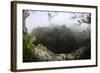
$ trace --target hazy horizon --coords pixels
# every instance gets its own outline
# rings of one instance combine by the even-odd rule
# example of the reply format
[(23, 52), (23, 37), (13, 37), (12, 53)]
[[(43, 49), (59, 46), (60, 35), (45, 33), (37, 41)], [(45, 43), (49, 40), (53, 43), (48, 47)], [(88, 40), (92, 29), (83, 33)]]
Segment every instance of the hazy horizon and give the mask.
[[(90, 26), (86, 23), (84, 23), (80, 25), (78, 25), (78, 20), (77, 22), (78, 19), (73, 20), (73, 19), (70, 18), (76, 13), (66, 12), (51, 12), (49, 11), (51, 15), (51, 19), (49, 19), (48, 15), (48, 11), (31, 11), (33, 10), (29, 11), (31, 10), (28, 11), (30, 14), (27, 18), (25, 22), (26, 24), (27, 30), (28, 28), (28, 33), (31, 33), (34, 28), (40, 27), (44, 27), (56, 25), (67, 25), (65, 26), (76, 30), (78, 30), (76, 31), (83, 30), (89, 27)], [(82, 15), (83, 13), (77, 13), (77, 17), (78, 16)], [(84, 14), (88, 14), (89, 13), (85, 13)]]

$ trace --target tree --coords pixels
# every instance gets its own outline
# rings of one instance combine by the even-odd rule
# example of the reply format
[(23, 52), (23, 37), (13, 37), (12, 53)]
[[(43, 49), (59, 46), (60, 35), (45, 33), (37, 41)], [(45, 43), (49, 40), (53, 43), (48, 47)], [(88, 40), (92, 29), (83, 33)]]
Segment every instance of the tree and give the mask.
[(48, 10), (47, 15), (48, 13), (48, 20), (50, 25), (51, 23), (52, 18), (54, 18), (57, 14), (57, 12), (49, 12)]
[(26, 19), (30, 14), (28, 10), (23, 10), (23, 31), (27, 33), (27, 29), (25, 21)]
[(72, 16), (71, 19), (75, 20), (80, 24), (85, 23), (90, 24), (91, 22), (91, 13), (71, 13)]
[(23, 62), (31, 62), (36, 60), (36, 59), (33, 55), (33, 48), (36, 46), (33, 44), (36, 40), (36, 38), (33, 34), (33, 36), (29, 36), (27, 32), (27, 29), (25, 21), (26, 19), (30, 14), (28, 10), (23, 10)]

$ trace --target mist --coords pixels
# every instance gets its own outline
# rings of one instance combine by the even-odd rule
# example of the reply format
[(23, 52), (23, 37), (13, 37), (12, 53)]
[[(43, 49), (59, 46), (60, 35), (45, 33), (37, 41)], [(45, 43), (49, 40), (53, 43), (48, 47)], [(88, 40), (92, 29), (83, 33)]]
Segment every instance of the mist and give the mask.
[[(46, 54), (43, 58), (42, 60), (44, 60), (44, 58), (48, 58), (47, 55), (47, 54), (51, 54), (49, 55), (53, 56), (52, 59), (45, 59), (47, 60), (51, 60), (55, 59), (53, 58), (54, 56), (57, 61), (56, 56), (61, 55), (66, 55), (66, 58), (61, 58), (61, 60), (69, 60), (68, 54), (72, 55), (75, 57), (73, 58), (70, 57), (70, 59), (90, 59), (91, 57), (91, 24), (91, 15), (90, 13), (68, 12), (63, 12), (55, 11), (57, 12), (49, 11), (35, 11), (29, 10), (25, 11), (24, 9), (24, 17), (27, 16), (24, 21), (23, 41), (24, 43), (24, 61), (38, 61), (37, 59), (39, 55), (41, 52), (41, 51)], [(42, 57), (39, 57), (39, 61), (41, 58)], [(38, 56), (33, 55), (35, 54), (38, 55)], [(36, 52), (38, 51), (39, 53)]]
[(66, 12), (49, 12), (51, 15), (51, 17), (48, 16), (48, 11), (29, 11), (30, 15), (29, 16), (26, 20), (26, 25), (29, 35), (31, 33), (34, 28), (41, 27), (53, 26), (57, 25), (55, 26), (64, 25), (67, 27), (71, 28), (73, 30), (74, 28), (74, 31), (81, 31), (85, 30), (89, 27), (90, 27), (89, 23), (79, 23), (79, 20), (82, 18), (79, 18), (84, 14), (84, 19), (86, 17), (87, 13), (78, 13), (77, 14), (77, 16), (80, 16), (75, 18), (77, 19), (72, 19), (73, 15), (75, 15), (76, 13)]

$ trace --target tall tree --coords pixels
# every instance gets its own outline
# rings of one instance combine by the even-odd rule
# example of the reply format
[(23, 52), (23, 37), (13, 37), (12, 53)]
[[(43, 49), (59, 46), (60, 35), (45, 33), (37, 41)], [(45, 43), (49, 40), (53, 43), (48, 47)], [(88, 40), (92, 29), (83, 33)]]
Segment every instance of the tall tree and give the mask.
[(27, 29), (25, 21), (26, 19), (30, 14), (28, 10), (23, 10), (23, 31), (27, 33)]

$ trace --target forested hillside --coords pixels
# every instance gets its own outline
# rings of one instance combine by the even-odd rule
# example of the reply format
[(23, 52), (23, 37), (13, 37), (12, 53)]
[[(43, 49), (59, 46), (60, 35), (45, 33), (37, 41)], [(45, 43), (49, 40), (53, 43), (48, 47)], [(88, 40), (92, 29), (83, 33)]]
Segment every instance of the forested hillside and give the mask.
[[(71, 20), (75, 21), (76, 22), (77, 20), (77, 25), (76, 23), (72, 25), (65, 23), (67, 24), (61, 24), (51, 23), (51, 20), (55, 17), (59, 16), (60, 15), (65, 15), (66, 13), (62, 13), (62, 14), (58, 12), (59, 13), (49, 12), (41, 12), (37, 11), (32, 13), (36, 13), (40, 15), (45, 14), (49, 18), (48, 21), (49, 24), (48, 25), (44, 24), (45, 26), (34, 26), (34, 28), (32, 28), (31, 33), (28, 33), (28, 30), (25, 22), (26, 18), (31, 14), (26, 10), (22, 12), (24, 13), (23, 35), (23, 62), (31, 62), (48, 61), (54, 61), (71, 60), (88, 59), (92, 58), (91, 57), (91, 32), (90, 25), (91, 21), (90, 14), (76, 13), (75, 15), (74, 12), (72, 17), (71, 15)], [(72, 14), (67, 12), (67, 15)], [(30, 24), (33, 25), (37, 25), (34, 23)], [(52, 13), (54, 14), (56, 15), (52, 15)], [(43, 25), (43, 23), (41, 24)]]

